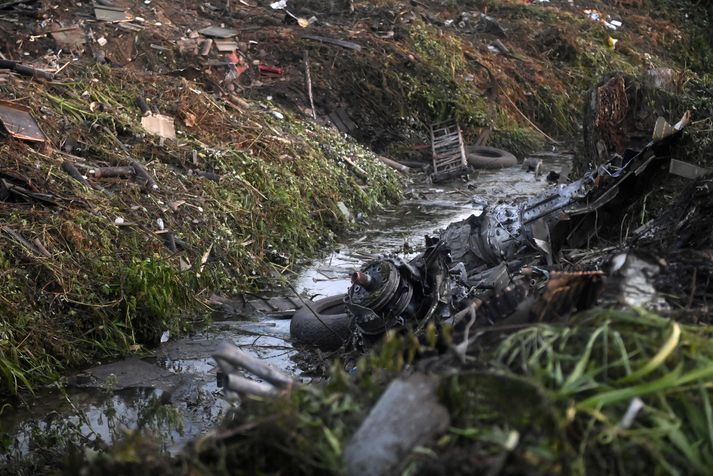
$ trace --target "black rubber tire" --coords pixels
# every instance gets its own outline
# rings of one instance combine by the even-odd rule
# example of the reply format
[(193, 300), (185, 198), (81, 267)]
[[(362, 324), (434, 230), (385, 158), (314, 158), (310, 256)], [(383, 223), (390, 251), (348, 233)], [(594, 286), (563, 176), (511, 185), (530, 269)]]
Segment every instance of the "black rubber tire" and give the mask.
[(325, 351), (335, 350), (348, 340), (351, 334), (350, 319), (345, 311), (344, 302), (345, 294), (320, 299), (309, 303), (296, 311), (292, 318), (290, 326), (290, 333), (293, 340), (301, 344), (314, 345)]
[(518, 162), (516, 157), (512, 154), (504, 150), (492, 147), (480, 146), (466, 146), (466, 155), (468, 163), (476, 169), (494, 169), (508, 167), (517, 166)]

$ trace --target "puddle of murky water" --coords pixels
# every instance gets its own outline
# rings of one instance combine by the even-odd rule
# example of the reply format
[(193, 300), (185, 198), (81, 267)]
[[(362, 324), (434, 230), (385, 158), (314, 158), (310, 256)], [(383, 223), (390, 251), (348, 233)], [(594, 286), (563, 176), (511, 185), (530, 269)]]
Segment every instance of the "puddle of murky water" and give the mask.
[[(300, 371), (291, 358), (296, 352), (289, 341), (289, 320), (271, 319), (255, 314), (246, 321), (221, 320), (193, 336), (163, 344), (150, 359), (130, 359), (90, 369), (72, 381), (76, 385), (64, 395), (56, 391), (39, 392), (26, 408), (4, 410), (0, 430), (14, 436), (10, 451), (16, 454), (31, 454), (40, 434), (70, 432), (78, 440), (89, 441), (99, 438), (110, 443), (125, 429), (133, 430), (149, 427), (153, 434), (159, 436), (166, 451), (176, 451), (186, 443), (214, 426), (228, 407), (217, 384), (216, 369), (212, 354), (221, 342), (229, 341), (291, 375), (300, 376)], [(365, 262), (384, 254), (395, 253), (414, 255), (422, 249), (425, 234), (432, 235), (452, 222), (482, 211), (482, 203), (494, 200), (524, 200), (548, 187), (544, 178), (549, 170), (559, 170), (572, 159), (565, 156), (545, 157), (543, 176), (539, 178), (518, 168), (477, 172), (468, 184), (418, 185), (409, 188), (404, 201), (397, 207), (385, 210), (377, 216), (369, 217), (361, 229), (345, 236), (339, 249), (307, 265), (295, 281), (295, 288), (304, 297), (333, 295), (346, 292), (351, 274)]]

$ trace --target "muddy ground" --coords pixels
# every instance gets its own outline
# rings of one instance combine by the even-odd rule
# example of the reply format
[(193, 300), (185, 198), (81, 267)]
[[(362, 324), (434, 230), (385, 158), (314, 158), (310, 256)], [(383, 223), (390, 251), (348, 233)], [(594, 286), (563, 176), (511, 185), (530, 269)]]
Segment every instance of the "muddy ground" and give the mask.
[[(421, 210), (448, 208), (451, 196), (439, 197), (421, 169), (430, 163), (430, 123), (457, 118), (467, 144), (479, 141), (511, 151), (521, 161), (542, 150), (574, 151), (569, 179), (647, 142), (659, 115), (674, 123), (688, 109), (692, 120), (668, 155), (703, 168), (713, 168), (710, 9), (702, 4), (662, 0), (566, 2), (483, 1), (461, 2), (288, 2), (286, 9), (252, 1), (208, 3), (116, 1), (108, 11), (70, 1), (0, 3), (0, 93), (8, 108), (25, 107), (41, 129), (41, 140), (29, 141), (3, 130), (0, 146), (0, 311), (3, 432), (28, 424), (19, 442), (4, 436), (1, 444), (19, 451), (7, 471), (133, 471), (138, 467), (194, 473), (343, 472), (345, 446), (392, 377), (428, 368), (439, 376), (438, 398), (450, 414), (451, 426), (438, 440), (410, 453), (402, 470), (430, 474), (481, 471), (543, 474), (661, 472), (704, 473), (711, 459), (709, 343), (710, 233), (708, 183), (670, 175), (666, 164), (656, 162), (644, 191), (633, 195), (585, 244), (560, 256), (564, 270), (602, 271), (614, 253), (638, 246), (661, 267), (655, 285), (669, 309), (634, 310), (614, 300), (599, 302), (606, 310), (503, 334), (469, 349), (466, 362), (456, 362), (422, 335), (392, 335), (370, 355), (301, 353), (296, 362), (327, 383), (302, 387), (277, 402), (246, 401), (226, 417), (219, 432), (179, 450), (216, 420), (223, 405), (206, 350), (219, 335), (246, 337), (257, 330), (234, 323), (206, 331), (205, 324), (232, 304), (258, 295), (314, 297), (309, 281), (328, 279), (330, 293), (344, 284), (344, 267), (358, 268), (359, 262), (337, 253), (296, 276), (308, 257), (362, 238), (387, 252), (418, 252), (401, 248), (401, 237), (432, 232), (454, 216), (442, 211), (399, 225), (385, 221), (399, 200), (424, 201)], [(158, 112), (174, 119), (176, 138), (148, 134), (141, 120)], [(552, 411), (509, 415), (492, 402), (506, 397), (521, 403), (534, 399)], [(631, 399), (645, 397), (645, 417), (630, 428), (616, 425)], [(481, 193), (477, 173), (444, 187), (467, 200)], [(76, 419), (52, 432), (34, 424), (53, 411)], [(214, 38), (198, 31), (210, 26), (234, 29), (223, 52)], [(405, 177), (382, 163), (382, 155), (413, 167)], [(487, 198), (515, 201), (521, 193), (504, 186)], [(138, 380), (159, 382), (151, 390), (136, 390)], [(30, 447), (46, 457), (21, 458)], [(171, 432), (187, 421), (185, 434)], [(409, 193), (409, 181), (422, 183)], [(115, 22), (96, 19), (109, 13)]]

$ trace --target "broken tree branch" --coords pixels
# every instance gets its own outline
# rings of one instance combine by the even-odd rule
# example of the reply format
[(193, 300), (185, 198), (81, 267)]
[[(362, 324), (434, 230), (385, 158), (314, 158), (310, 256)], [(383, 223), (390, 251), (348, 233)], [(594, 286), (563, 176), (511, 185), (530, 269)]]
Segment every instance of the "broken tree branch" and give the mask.
[(306, 49), (304, 52), (304, 58), (305, 74), (308, 96), (312, 113), (312, 117), (315, 122), (317, 118), (314, 104), (312, 86), (310, 69), (309, 56), (308, 52)]
[(119, 166), (115, 167), (101, 167), (94, 169), (94, 178), (103, 178), (122, 177), (124, 178), (133, 177), (136, 173), (134, 168), (129, 166)]
[(350, 166), (355, 174), (364, 180), (368, 180), (368, 174), (364, 170), (348, 157), (341, 157), (344, 161), (346, 163)]
[(18, 74), (25, 76), (36, 78), (41, 78), (49, 80), (54, 80), (54, 74), (26, 66), (16, 61), (10, 60), (0, 60), (0, 69), (8, 69)]
[(32, 244), (23, 238), (19, 233), (12, 229), (6, 226), (2, 226), (0, 229), (8, 235), (17, 243), (34, 255), (39, 255), (43, 254)]
[(86, 186), (91, 187), (89, 183), (79, 171), (76, 167), (72, 162), (68, 160), (64, 160), (62, 164), (62, 169), (66, 172), (73, 178), (81, 183)]
[(503, 96), (512, 106), (518, 114), (522, 117), (537, 131), (553, 144), (560, 144), (560, 142), (554, 139), (545, 133), (530, 120), (515, 104), (507, 95), (503, 94)]
[(409, 167), (391, 159), (381, 156), (376, 156), (380, 161), (385, 164), (404, 174), (408, 174), (410, 171)]
[(113, 132), (106, 127), (104, 127), (105, 132), (115, 141), (126, 155), (126, 159), (130, 164), (132, 166), (137, 177), (143, 179), (145, 182), (147, 190), (152, 191), (158, 191), (159, 187), (155, 181), (150, 175), (144, 166), (136, 160), (132, 158), (127, 148), (116, 136)]
[(48, 258), (52, 257), (51, 253), (46, 249), (39, 239), (40, 238), (34, 238), (33, 243), (38, 251), (39, 251), (39, 253)]

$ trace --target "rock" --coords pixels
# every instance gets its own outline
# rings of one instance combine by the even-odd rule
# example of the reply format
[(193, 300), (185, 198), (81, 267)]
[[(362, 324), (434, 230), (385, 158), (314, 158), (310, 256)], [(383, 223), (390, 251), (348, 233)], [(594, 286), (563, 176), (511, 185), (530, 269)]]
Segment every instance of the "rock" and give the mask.
[(663, 90), (670, 93), (676, 93), (677, 87), (675, 80), (676, 72), (671, 68), (667, 68), (663, 67), (661, 68), (652, 68), (645, 71), (642, 78), (645, 85), (652, 88)]
[(391, 383), (347, 445), (344, 454), (348, 475), (373, 476), (400, 473), (399, 467), (415, 447), (426, 445), (434, 441), (436, 437), (446, 431), (450, 424), (450, 418), (448, 412), (437, 400), (435, 393), (440, 381), (435, 377), (417, 373), (406, 378), (396, 380)]
[(180, 376), (168, 370), (135, 357), (91, 368), (69, 381), (75, 386), (119, 390), (128, 388), (143, 387), (157, 388), (166, 391), (171, 391), (183, 381)]
[(342, 202), (341, 201), (336, 203), (339, 210), (347, 221), (351, 222), (353, 217), (350, 211), (346, 205)]

